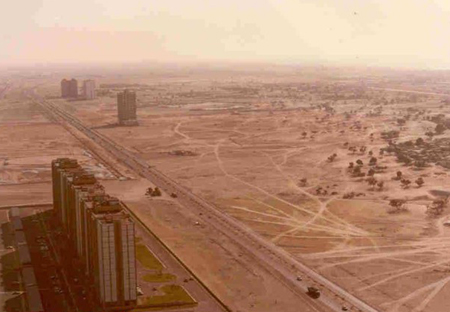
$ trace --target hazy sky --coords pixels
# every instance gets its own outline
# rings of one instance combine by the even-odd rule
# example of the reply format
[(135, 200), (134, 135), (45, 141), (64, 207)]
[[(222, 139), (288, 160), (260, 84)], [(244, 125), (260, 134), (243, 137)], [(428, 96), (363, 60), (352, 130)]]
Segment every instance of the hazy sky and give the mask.
[(255, 61), (332, 64), (437, 68), (450, 68), (450, 0), (177, 0), (13, 0), (0, 10), (0, 63), (18, 64), (22, 63), (116, 61), (131, 62), (144, 60), (153, 61), (212, 61), (216, 60)]

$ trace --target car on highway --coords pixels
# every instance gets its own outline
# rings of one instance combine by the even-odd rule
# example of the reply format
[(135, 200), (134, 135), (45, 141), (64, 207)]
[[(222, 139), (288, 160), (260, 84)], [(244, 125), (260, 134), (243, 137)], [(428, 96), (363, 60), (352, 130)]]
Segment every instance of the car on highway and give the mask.
[(320, 292), (318, 288), (314, 287), (311, 286), (307, 288), (307, 293), (311, 298), (316, 299), (320, 297)]

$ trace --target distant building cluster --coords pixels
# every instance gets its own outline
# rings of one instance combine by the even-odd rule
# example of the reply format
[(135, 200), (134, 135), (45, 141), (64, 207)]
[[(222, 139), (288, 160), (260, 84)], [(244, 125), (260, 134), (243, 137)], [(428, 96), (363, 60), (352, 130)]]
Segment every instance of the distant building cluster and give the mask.
[[(78, 90), (78, 82), (76, 79), (72, 78), (71, 80), (65, 79), (61, 80), (61, 97), (64, 98), (77, 98), (79, 97)], [(95, 81), (93, 80), (85, 80), (83, 81), (82, 92), (82, 97), (85, 99), (93, 99), (96, 97), (95, 88)]]
[(76, 249), (76, 253), (82, 264), (84, 272), (94, 287), (95, 297), (101, 307), (108, 310), (127, 309), (137, 305), (137, 287), (135, 245), (135, 226), (129, 215), (124, 209), (124, 204), (116, 198), (106, 194), (103, 187), (93, 175), (84, 171), (75, 159), (60, 158), (52, 161), (53, 200), (56, 214), (71, 245)]
[(138, 125), (136, 110), (137, 112), (136, 97), (136, 93), (127, 89), (124, 90), (124, 91), (117, 94), (118, 119), (119, 125)]

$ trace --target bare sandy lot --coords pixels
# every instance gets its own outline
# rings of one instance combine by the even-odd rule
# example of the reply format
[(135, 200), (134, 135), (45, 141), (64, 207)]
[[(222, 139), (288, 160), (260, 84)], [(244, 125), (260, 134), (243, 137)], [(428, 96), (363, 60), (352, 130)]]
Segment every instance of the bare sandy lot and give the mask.
[[(400, 162), (396, 153), (386, 149), (390, 146), (411, 140), (414, 150), (420, 153), (416, 140), (421, 137), (427, 146), (435, 140), (448, 138), (450, 129), (429, 137), (425, 133), (434, 131), (437, 124), (433, 117), (450, 111), (440, 90), (431, 90), (429, 84), (418, 85), (397, 74), (386, 78), (378, 73), (354, 78), (354, 73), (338, 74), (332, 71), (329, 78), (288, 74), (272, 76), (263, 74), (218, 76), (208, 79), (200, 75), (156, 79), (143, 76), (99, 79), (99, 97), (92, 101), (66, 101), (58, 98), (58, 79), (48, 79), (38, 91), (89, 125), (145, 159), (148, 163), (165, 173), (312, 268), (382, 311), (448, 311), (443, 301), (450, 291), (448, 272), (450, 262), (446, 256), (450, 243), (450, 229), (444, 225), (449, 213), (446, 206), (439, 215), (430, 215), (428, 207), (438, 198), (433, 190), (446, 190), (450, 175), (446, 167), (429, 160), (424, 166)], [(111, 192), (122, 198), (197, 272), (204, 272), (205, 282), (223, 299), (243, 311), (288, 311), (292, 304), (279, 305), (294, 299), (285, 293), (277, 293), (278, 286), (272, 281), (266, 282), (263, 274), (239, 261), (239, 250), (229, 250), (228, 242), (210, 240), (214, 230), (209, 227), (195, 226), (195, 217), (179, 207), (166, 195), (157, 200), (145, 198), (145, 189), (152, 185), (141, 180), (121, 181), (111, 179), (104, 183)], [(8, 165), (0, 168), (1, 180), (16, 182), (26, 179), (37, 181), (48, 179), (48, 158), (58, 154), (71, 154), (88, 162), (94, 160), (83, 154), (83, 148), (66, 140), (67, 133), (50, 130), (54, 125), (42, 120), (22, 128), (20, 137), (29, 141), (8, 144)], [(122, 89), (125, 82), (138, 92), (139, 127), (117, 127), (115, 93)], [(390, 204), (393, 199), (405, 200), (402, 209), (395, 210)], [(280, 302), (268, 302), (266, 292), (280, 297)], [(37, 155), (24, 156), (24, 144)], [(388, 131), (398, 131), (398, 137), (386, 138)], [(46, 130), (37, 137), (33, 127)], [(22, 172), (26, 166), (39, 173)], [(1, 132), (2, 137), (11, 137), (11, 132)], [(424, 180), (423, 186), (415, 183), (419, 177)], [(377, 182), (370, 186), (370, 175)], [(213, 255), (223, 254), (221, 261)], [(396, 179), (399, 170), (403, 178)], [(45, 132), (55, 137), (44, 137)], [(358, 175), (356, 168), (365, 176)]]

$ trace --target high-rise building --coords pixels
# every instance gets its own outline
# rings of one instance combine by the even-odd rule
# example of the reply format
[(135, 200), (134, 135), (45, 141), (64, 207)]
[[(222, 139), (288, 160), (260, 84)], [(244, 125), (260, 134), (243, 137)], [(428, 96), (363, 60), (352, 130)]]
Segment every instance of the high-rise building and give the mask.
[(70, 81), (70, 89), (69, 87), (70, 93), (70, 97), (77, 98), (78, 96), (78, 81), (76, 79), (72, 78)]
[(83, 95), (85, 99), (94, 99), (96, 95), (95, 94), (95, 81), (93, 80), (84, 80), (83, 83)]
[(76, 175), (81, 175), (85, 173), (81, 166), (76, 168), (72, 168), (66, 169), (61, 171), (60, 175), (61, 181), (61, 201), (60, 203), (61, 207), (60, 212), (61, 210), (61, 222), (64, 229), (69, 236), (69, 222), (70, 216), (68, 215), (72, 212), (69, 210), (73, 209), (74, 199), (71, 192), (71, 187), (73, 180)]
[(90, 237), (89, 260), (90, 275), (95, 286), (95, 294), (97, 299), (102, 306), (106, 308), (114, 306), (124, 307), (136, 305), (137, 296), (136, 266), (135, 249), (135, 231), (134, 224), (130, 217), (123, 209), (123, 204), (115, 198), (109, 197), (93, 201), (92, 208), (87, 211), (88, 217), (88, 237)]
[(137, 119), (136, 112), (137, 108), (136, 101), (136, 93), (127, 89), (117, 94), (118, 117), (119, 125), (137, 125)]
[(108, 195), (105, 194), (104, 190), (100, 190), (96, 191), (91, 189), (86, 196), (81, 202), (80, 209), (80, 215), (81, 225), (80, 223), (81, 238), (80, 242), (81, 248), (81, 253), (80, 257), (84, 266), (85, 275), (89, 275), (92, 271), (90, 267), (90, 258), (92, 250), (91, 249), (91, 238), (89, 233), (92, 233), (91, 225), (88, 220), (89, 213), (93, 207), (94, 202), (101, 202), (108, 198)]
[(124, 204), (117, 199), (106, 194), (94, 176), (84, 171), (75, 159), (62, 158), (52, 161), (53, 192), (54, 208), (68, 238), (68, 245), (75, 249), (86, 276), (92, 283), (96, 299), (105, 310), (113, 310), (134, 307), (137, 302), (137, 290), (135, 244), (135, 230), (134, 223), (124, 208)]
[(97, 180), (94, 175), (83, 172), (78, 172), (73, 175), (73, 177), (69, 178), (69, 182), (68, 186), (69, 190), (69, 197), (70, 199), (67, 215), (68, 232), (67, 233), (69, 237), (76, 247), (77, 246), (81, 237), (76, 234), (81, 234), (78, 230), (79, 225), (81, 225), (81, 221), (78, 217), (77, 213), (81, 205), (81, 202), (90, 189), (96, 189), (100, 188), (103, 189), (97, 182)]
[(54, 209), (60, 221), (63, 222), (63, 208), (65, 192), (63, 188), (63, 173), (67, 170), (79, 170), (81, 169), (76, 159), (63, 158), (59, 158), (52, 161), (52, 175), (53, 193), (53, 197)]
[(66, 98), (70, 97), (70, 84), (69, 80), (65, 79), (64, 79), (62, 80), (61, 81), (61, 96), (62, 98)]
[(78, 97), (78, 84), (77, 80), (72, 78), (71, 80), (63, 79), (61, 82), (61, 95), (63, 98), (67, 98), (71, 97), (75, 98)]

